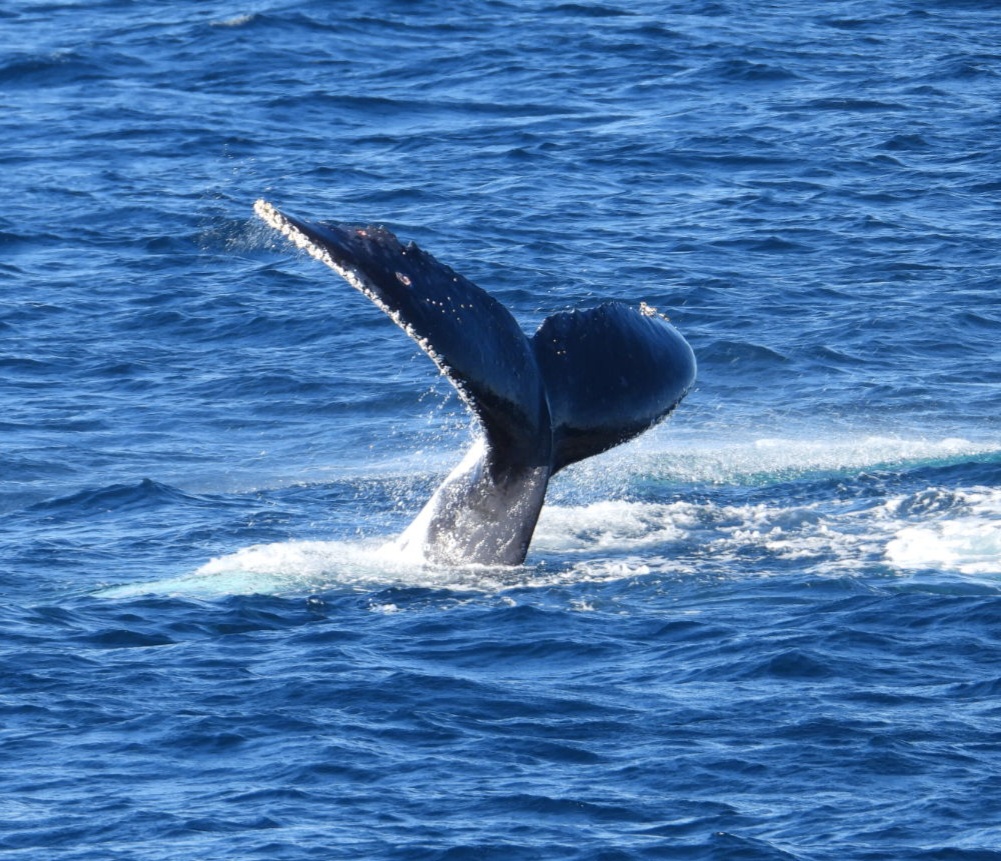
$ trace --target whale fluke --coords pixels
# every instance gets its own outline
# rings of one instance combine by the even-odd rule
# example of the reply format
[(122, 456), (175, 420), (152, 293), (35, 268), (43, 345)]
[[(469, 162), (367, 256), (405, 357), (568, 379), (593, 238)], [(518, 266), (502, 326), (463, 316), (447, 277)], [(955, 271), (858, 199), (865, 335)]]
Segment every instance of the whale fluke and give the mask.
[(413, 338), (450, 380), (483, 428), (484, 437), (442, 484), (400, 540), (400, 546), (433, 563), (518, 565), (524, 561), (550, 476), (567, 465), (599, 453), (636, 436), (668, 415), (685, 395), (695, 380), (695, 358), (685, 339), (662, 317), (645, 306), (638, 310), (614, 301), (585, 311), (562, 312), (547, 318), (532, 338), (528, 340), (509, 311), (491, 295), (411, 243), (406, 246), (382, 227), (356, 227), (295, 219), (260, 199), (254, 206), (258, 216), (365, 294)]
[(567, 465), (602, 452), (631, 439), (665, 418), (679, 403), (695, 380), (695, 361), (690, 346), (664, 318), (645, 305), (639, 310), (613, 301), (588, 310), (557, 313), (545, 319), (531, 341), (547, 393), (553, 436), (553, 473)]

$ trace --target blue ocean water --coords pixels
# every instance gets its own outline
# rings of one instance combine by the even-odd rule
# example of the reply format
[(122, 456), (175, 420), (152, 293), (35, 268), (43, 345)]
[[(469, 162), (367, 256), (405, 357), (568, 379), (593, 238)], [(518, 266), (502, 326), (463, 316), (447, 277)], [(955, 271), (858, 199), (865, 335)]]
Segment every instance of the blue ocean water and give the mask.
[[(995, 2), (829, 2), (466, 0), (462, 2), (18, 0), (0, 8), (0, 285), (0, 849), (14, 859), (1001, 859), (1001, 19)], [(258, 196), (306, 218), (385, 224), (494, 293), (530, 332), (550, 312), (615, 299), (658, 306), (689, 339), (700, 361), (697, 387), (666, 426), (557, 476), (524, 567), (447, 570), (411, 566), (381, 548), (405, 526), (476, 434), (468, 415), (426, 357), (364, 298), (253, 219)]]

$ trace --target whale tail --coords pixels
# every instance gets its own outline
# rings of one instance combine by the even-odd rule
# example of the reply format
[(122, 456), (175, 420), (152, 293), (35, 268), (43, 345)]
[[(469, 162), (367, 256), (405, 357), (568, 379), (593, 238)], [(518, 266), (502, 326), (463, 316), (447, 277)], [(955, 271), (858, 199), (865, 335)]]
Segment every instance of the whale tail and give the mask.
[(509, 312), (497, 299), (411, 243), (405, 246), (385, 228), (309, 222), (294, 218), (259, 200), (254, 210), (264, 221), (347, 280), (392, 318), (448, 377), (484, 429), (485, 444), (473, 451), (442, 485), (402, 538), (430, 561), (445, 563), (519, 564), (524, 560), (551, 474), (568, 465), (629, 440), (665, 417), (681, 400), (696, 378), (694, 354), (680, 334), (663, 318), (648, 309), (641, 311), (614, 302), (585, 311), (562, 312), (546, 319), (530, 341)]

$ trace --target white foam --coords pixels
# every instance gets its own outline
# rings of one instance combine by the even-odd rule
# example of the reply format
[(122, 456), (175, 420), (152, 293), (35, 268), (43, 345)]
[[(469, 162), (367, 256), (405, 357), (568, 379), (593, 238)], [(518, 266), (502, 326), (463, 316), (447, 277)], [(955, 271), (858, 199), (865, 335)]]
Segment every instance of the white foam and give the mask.
[[(438, 567), (416, 560), (413, 554), (399, 549), (395, 542), (371, 541), (293, 541), (254, 545), (211, 560), (192, 573), (149, 582), (108, 587), (97, 593), (101, 597), (120, 599), (152, 594), (196, 598), (210, 598), (248, 594), (293, 595), (328, 591), (368, 591), (396, 587), (411, 587), (494, 592), (520, 585), (538, 585), (555, 580), (528, 567), (513, 568), (473, 565), (458, 567)], [(390, 604), (380, 605), (381, 612), (391, 612)]]
[(974, 488), (957, 494), (963, 513), (959, 516), (934, 517), (928, 522), (903, 526), (886, 545), (886, 560), (898, 568), (909, 571), (934, 569), (948, 571), (970, 576), (1001, 575), (1001, 490), (985, 488)]
[(791, 564), (822, 577), (857, 574), (888, 564), (901, 576), (920, 570), (975, 576), (1001, 576), (1001, 490), (975, 488), (959, 491), (931, 489), (868, 506), (851, 499), (844, 502), (821, 500), (802, 505), (727, 505), (680, 502), (667, 504), (617, 501), (577, 507), (569, 506), (543, 510), (533, 547), (536, 553), (589, 557), (575, 564), (573, 578), (595, 580), (657, 571), (684, 576), (731, 570), (746, 570), (749, 559), (761, 562), (750, 567), (758, 573)]
[(227, 19), (219, 20), (210, 22), (210, 26), (217, 27), (238, 27), (243, 26), (253, 21), (258, 17), (256, 13), (239, 14)]
[[(765, 504), (721, 505), (713, 502), (665, 504), (623, 501), (580, 507), (554, 508), (544, 514), (536, 535), (535, 550), (540, 553), (576, 554), (589, 557), (577, 564), (576, 571), (590, 579), (604, 579), (656, 570), (677, 575), (696, 575), (712, 571), (744, 569), (737, 559), (758, 558), (775, 562), (796, 562), (822, 570), (840, 570), (851, 560), (860, 566), (881, 554), (880, 528), (875, 535), (869, 528), (872, 512), (832, 510), (825, 502), (799, 506), (774, 506)], [(753, 566), (758, 571), (768, 566)]]
[(153, 582), (111, 587), (99, 593), (106, 598), (134, 597), (152, 593), (190, 597), (218, 597), (236, 594), (283, 594), (307, 591), (318, 591), (335, 586), (340, 588), (365, 587), (375, 582), (384, 582), (393, 571), (392, 560), (387, 560), (380, 546), (362, 542), (320, 541), (293, 541), (288, 542), (253, 545), (211, 560), (193, 572)]
[(638, 551), (681, 538), (685, 530), (686, 522), (691, 516), (692, 506), (681, 502), (668, 504), (637, 503), (618, 500), (599, 502), (584, 506), (552, 506), (543, 508), (533, 541), (534, 550), (550, 553), (577, 554), (584, 553), (596, 555), (608, 550), (625, 551)]
[[(687, 449), (670, 454), (627, 447), (616, 457), (598, 458), (560, 475), (539, 520), (527, 565), (516, 568), (485, 567), (437, 568), (403, 553), (387, 536), (367, 541), (297, 541), (251, 546), (210, 561), (191, 573), (150, 583), (111, 587), (101, 594), (112, 598), (152, 593), (210, 597), (237, 594), (304, 594), (327, 590), (369, 590), (405, 586), (497, 592), (514, 587), (609, 581), (653, 573), (675, 576), (734, 576), (751, 570), (754, 577), (789, 568), (822, 576), (852, 575), (888, 569), (903, 576), (922, 570), (981, 576), (1001, 576), (1001, 490), (932, 488), (887, 499), (813, 497), (796, 503), (780, 498), (744, 504), (726, 503), (731, 493), (702, 489), (695, 498), (685, 498), (684, 479), (696, 474), (704, 484), (726, 483), (743, 488), (804, 474), (845, 470), (849, 474), (890, 464), (915, 464), (995, 452), (999, 449), (959, 439), (934, 441), (874, 438), (858, 441), (824, 442), (762, 439), (752, 443)], [(649, 482), (664, 482), (674, 502), (607, 499), (639, 483), (649, 496)], [(600, 501), (567, 504), (583, 493)]]

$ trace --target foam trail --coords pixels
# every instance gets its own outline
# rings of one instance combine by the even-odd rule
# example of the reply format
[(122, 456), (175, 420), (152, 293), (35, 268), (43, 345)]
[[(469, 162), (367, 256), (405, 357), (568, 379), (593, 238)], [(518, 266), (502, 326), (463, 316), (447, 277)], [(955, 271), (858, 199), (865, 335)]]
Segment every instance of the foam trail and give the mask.
[[(563, 476), (571, 491), (557, 489), (556, 496), (585, 497), (578, 504), (556, 501), (543, 508), (527, 566), (433, 566), (402, 552), (384, 537), (361, 541), (301, 541), (256, 545), (213, 559), (192, 572), (151, 582), (108, 587), (98, 594), (115, 599), (153, 593), (208, 598), (251, 593), (290, 595), (334, 590), (365, 591), (395, 586), (496, 592), (512, 588), (603, 581), (653, 573), (681, 576), (730, 576), (750, 556), (759, 556), (778, 571), (791, 564), (822, 576), (860, 575), (875, 568), (905, 576), (924, 570), (974, 576), (1001, 576), (1001, 490), (983, 488), (952, 489), (931, 487), (886, 498), (815, 499), (807, 502), (735, 504), (702, 489), (694, 499), (683, 486), (681, 468), (702, 476), (705, 484), (754, 485), (787, 478), (790, 470), (803, 474), (855, 473), (877, 467), (961, 462), (970, 456), (997, 456), (997, 448), (954, 439), (932, 441), (873, 438), (867, 440), (826, 443), (762, 440), (754, 443), (698, 449), (668, 454), (626, 448), (623, 454), (604, 458), (601, 471), (589, 465)], [(622, 491), (652, 478), (673, 484), (670, 501), (609, 499), (610, 484), (620, 482)]]
[[(301, 595), (326, 591), (372, 591), (396, 586), (495, 593), (510, 589), (608, 581), (656, 573), (673, 577), (732, 576), (746, 558), (759, 557), (777, 571), (789, 566), (821, 576), (858, 576), (887, 565), (901, 577), (924, 570), (975, 576), (1001, 576), (1001, 491), (981, 490), (969, 492), (926, 491), (858, 509), (855, 501), (782, 506), (766, 504), (724, 505), (712, 502), (663, 503), (607, 501), (581, 506), (552, 506), (539, 521), (536, 550), (528, 565), (515, 567), (436, 567), (412, 562), (389, 545), (336, 541), (289, 542), (252, 546), (212, 560), (189, 574), (153, 582), (110, 587), (98, 594), (109, 599), (156, 594), (208, 599), (241, 594)], [(914, 510), (930, 495), (942, 500), (931, 517), (915, 515)]]

